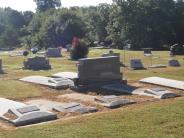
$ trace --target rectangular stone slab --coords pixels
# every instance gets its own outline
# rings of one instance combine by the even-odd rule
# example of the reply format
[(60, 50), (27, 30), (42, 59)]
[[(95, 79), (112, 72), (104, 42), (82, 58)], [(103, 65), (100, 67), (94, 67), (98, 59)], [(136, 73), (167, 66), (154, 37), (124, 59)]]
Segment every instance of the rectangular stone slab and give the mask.
[(180, 96), (179, 95), (166, 90), (162, 90), (162, 92), (160, 88), (160, 91), (154, 91), (154, 89), (149, 89), (141, 88), (136, 90), (132, 93), (134, 94), (146, 96), (153, 97), (159, 99), (165, 99), (172, 98)]
[(40, 76), (28, 76), (30, 77), (26, 77), (19, 80), (21, 81), (28, 82), (38, 84), (44, 85), (50, 87), (58, 88), (66, 86), (72, 86), (74, 85), (73, 81), (65, 78), (58, 80), (53, 78)]
[(28, 106), (26, 107), (25, 107), (17, 109), (17, 111), (21, 113), (22, 114), (29, 113), (27, 112), (39, 111), (40, 109), (36, 106)]
[(0, 98), (0, 116), (2, 116), (7, 112), (8, 112), (9, 109), (14, 108), (21, 108), (26, 106), (26, 104), (19, 102), (13, 101), (8, 99), (2, 98)]
[(182, 81), (175, 80), (171, 79), (162, 78), (158, 77), (151, 77), (147, 78), (140, 80), (140, 82), (145, 83), (147, 83), (156, 85), (163, 86), (167, 87), (172, 88), (183, 90), (184, 90), (184, 82)]

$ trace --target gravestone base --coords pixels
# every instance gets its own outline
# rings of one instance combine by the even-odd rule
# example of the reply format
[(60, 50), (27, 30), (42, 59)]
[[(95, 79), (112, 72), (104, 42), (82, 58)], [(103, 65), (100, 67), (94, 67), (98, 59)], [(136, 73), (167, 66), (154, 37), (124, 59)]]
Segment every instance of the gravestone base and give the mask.
[(90, 83), (85, 85), (81, 85), (77, 84), (76, 80), (75, 82), (75, 86), (72, 86), (71, 89), (78, 92), (94, 91), (98, 91), (102, 89), (101, 88), (105, 85), (107, 85), (121, 83), (126, 85), (127, 84), (127, 80), (118, 80), (114, 81), (110, 81), (102, 82)]

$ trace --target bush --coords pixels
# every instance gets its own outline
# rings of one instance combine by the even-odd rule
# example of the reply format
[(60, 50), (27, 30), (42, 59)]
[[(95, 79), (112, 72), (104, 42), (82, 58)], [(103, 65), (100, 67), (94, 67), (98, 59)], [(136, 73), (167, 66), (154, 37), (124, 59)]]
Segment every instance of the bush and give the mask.
[(89, 50), (88, 46), (87, 45), (84, 41), (81, 41), (77, 44), (72, 46), (70, 53), (70, 56), (72, 60), (77, 60), (81, 58), (86, 58), (88, 54)]

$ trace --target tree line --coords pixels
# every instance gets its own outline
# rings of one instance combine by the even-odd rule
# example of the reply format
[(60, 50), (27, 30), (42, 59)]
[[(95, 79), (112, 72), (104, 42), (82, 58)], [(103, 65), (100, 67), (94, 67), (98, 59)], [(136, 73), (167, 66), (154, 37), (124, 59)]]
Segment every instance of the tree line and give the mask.
[(73, 37), (77, 37), (83, 39), (90, 46), (94, 46), (94, 42), (112, 46), (123, 49), (124, 46), (130, 44), (132, 49), (138, 50), (142, 48), (150, 47), (156, 50), (163, 50), (176, 43), (184, 44), (184, 0), (114, 0), (112, 4), (101, 4), (97, 6), (83, 7), (58, 8), (46, 0), (47, 5), (38, 5), (36, 13), (28, 11), (24, 12), (19, 12), (10, 8), (0, 8), (0, 47), (17, 47), (22, 46), (31, 47), (46, 48), (51, 47), (66, 46), (67, 44), (71, 44)]

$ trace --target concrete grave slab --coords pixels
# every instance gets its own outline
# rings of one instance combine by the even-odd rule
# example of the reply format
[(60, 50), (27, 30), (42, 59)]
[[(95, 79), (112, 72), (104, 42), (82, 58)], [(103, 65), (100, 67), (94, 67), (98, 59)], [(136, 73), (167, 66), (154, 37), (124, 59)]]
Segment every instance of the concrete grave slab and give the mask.
[(92, 107), (85, 106), (79, 103), (68, 103), (64, 104), (60, 106), (54, 107), (53, 109), (59, 112), (68, 113), (81, 113), (79, 114), (90, 113), (95, 112), (98, 110), (96, 108)]
[(153, 97), (159, 99), (165, 99), (177, 97), (180, 95), (171, 92), (162, 88), (153, 88), (147, 89), (141, 88), (136, 90), (132, 93), (135, 94), (140, 95)]
[(42, 110), (52, 111), (53, 108), (57, 106), (63, 105), (63, 103), (59, 102), (52, 101), (43, 99), (37, 99), (35, 100), (31, 100), (26, 102), (27, 104), (34, 105), (38, 107)]
[(0, 118), (3, 120), (5, 120), (15, 125), (16, 126), (28, 125), (31, 124), (43, 122), (52, 120), (57, 118), (58, 117), (54, 114), (50, 112), (40, 110), (39, 108), (31, 105), (30, 106), (23, 103), (10, 100), (4, 98), (0, 98)]
[(148, 67), (151, 68), (166, 68), (167, 66), (163, 64), (155, 64), (151, 66)]
[(49, 87), (58, 88), (73, 86), (74, 86), (74, 85), (73, 81), (65, 78), (54, 78), (39, 76), (28, 76), (30, 77), (26, 77), (19, 80), (21, 81), (28, 82), (37, 84), (44, 85)]
[(26, 104), (19, 102), (13, 101), (8, 99), (2, 98), (0, 98), (0, 116), (4, 115), (7, 111), (8, 112), (9, 109), (14, 108), (20, 108), (26, 106)]
[(74, 72), (60, 72), (58, 73), (57, 73), (53, 75), (52, 76), (52, 77), (63, 78), (71, 79), (72, 80), (78, 78), (78, 74)]
[(131, 104), (136, 103), (134, 101), (126, 99), (121, 99), (120, 97), (113, 95), (109, 95), (111, 96), (104, 96), (96, 98), (94, 99), (100, 103), (100, 105), (102, 105), (109, 108), (114, 108), (129, 104)]
[(178, 60), (174, 59), (170, 59), (172, 60), (169, 60), (169, 66), (174, 67), (180, 67), (181, 66)]
[(61, 98), (74, 100), (78, 100), (84, 102), (93, 102), (91, 103), (95, 102), (95, 99), (97, 96), (90, 95), (78, 93), (69, 93), (71, 94), (58, 95), (60, 96), (56, 97), (60, 99)]
[[(37, 106), (25, 106), (25, 107), (10, 109), (8, 110), (8, 114), (12, 117), (6, 117), (6, 113), (3, 117), (3, 119), (8, 121), (16, 126), (22, 126), (32, 124), (44, 122), (53, 120), (57, 119), (57, 118), (56, 114), (52, 113), (53, 112), (44, 111), (40, 110)], [(14, 115), (16, 118), (11, 119)]]
[(127, 85), (120, 83), (114, 83), (116, 84), (106, 85), (102, 86), (101, 89), (103, 90), (115, 92), (123, 93), (127, 94), (131, 94), (132, 92), (133, 91), (137, 88), (129, 85)]
[(156, 85), (163, 86), (167, 87), (172, 88), (183, 90), (184, 90), (184, 82), (182, 81), (175, 80), (163, 78), (157, 77), (147, 77), (149, 78), (145, 78), (141, 80), (140, 81), (140, 82), (145, 83), (153, 84)]
[(145, 69), (141, 60), (139, 59), (131, 59), (130, 62), (130, 68), (134, 70)]

